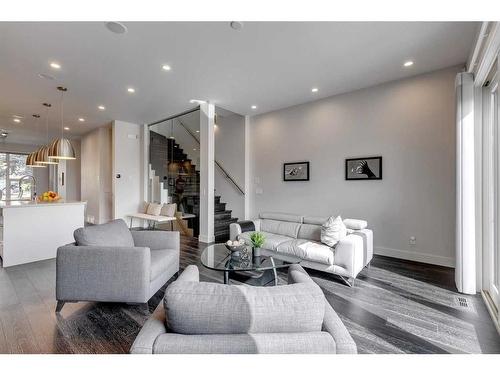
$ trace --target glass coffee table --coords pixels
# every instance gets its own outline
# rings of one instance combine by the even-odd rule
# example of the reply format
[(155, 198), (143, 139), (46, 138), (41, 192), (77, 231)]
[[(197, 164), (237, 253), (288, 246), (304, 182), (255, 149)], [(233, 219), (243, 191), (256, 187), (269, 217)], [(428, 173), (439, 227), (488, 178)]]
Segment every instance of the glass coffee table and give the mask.
[(290, 260), (285, 261), (269, 256), (260, 256), (256, 257), (252, 256), (252, 248), (247, 245), (246, 250), (242, 251), (240, 257), (236, 258), (232, 257), (230, 251), (226, 248), (224, 244), (213, 244), (204, 249), (201, 255), (201, 261), (202, 265), (209, 269), (219, 271), (224, 273), (224, 283), (229, 284), (230, 279), (236, 280), (250, 285), (261, 286), (265, 286), (269, 284), (278, 285), (277, 269), (288, 268), (290, 264), (299, 263), (300, 259), (295, 257), (287, 256)]

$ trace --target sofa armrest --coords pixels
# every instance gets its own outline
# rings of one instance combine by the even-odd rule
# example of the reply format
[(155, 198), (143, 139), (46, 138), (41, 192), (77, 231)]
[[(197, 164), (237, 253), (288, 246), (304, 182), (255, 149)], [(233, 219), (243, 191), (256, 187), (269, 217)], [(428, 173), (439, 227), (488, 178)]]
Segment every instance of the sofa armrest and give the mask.
[(303, 267), (298, 264), (293, 264), (289, 266), (288, 271), (288, 284), (314, 282), (312, 279), (304, 269)]
[[(260, 231), (260, 219), (254, 219), (256, 220), (246, 221), (240, 221), (236, 223), (231, 223), (230, 226), (230, 239), (232, 240), (236, 240), (241, 233), (252, 231)], [(247, 223), (253, 224), (253, 228), (250, 228), (250, 226), (244, 224), (249, 224)]]
[(363, 239), (359, 236), (355, 234), (350, 234), (339, 241), (335, 247), (334, 263), (347, 271), (349, 277), (355, 278), (359, 272), (363, 269), (364, 266), (363, 262), (364, 258)]
[(140, 231), (131, 231), (132, 236), (136, 247), (147, 247), (153, 250), (161, 250), (165, 249), (180, 250), (180, 236), (179, 232), (175, 231), (158, 231), (142, 230)]
[(322, 330), (328, 332), (333, 338), (335, 342), (336, 346), (336, 354), (357, 354), (357, 347), (354, 341), (341, 320), (328, 301), (325, 301), (325, 314), (323, 322)]
[(159, 336), (167, 332), (165, 324), (165, 311), (162, 303), (157, 308), (143, 326), (141, 330), (132, 345), (129, 352), (132, 354), (153, 354), (153, 347), (156, 340)]
[(197, 266), (195, 265), (189, 265), (179, 276), (176, 281), (177, 282), (199, 282), (199, 271)]
[(57, 251), (56, 268), (56, 300), (68, 301), (73, 300), (144, 303), (148, 300), (150, 281), (151, 258), (150, 249), (146, 247), (112, 247), (90, 246), (77, 246), (73, 244), (59, 247)]

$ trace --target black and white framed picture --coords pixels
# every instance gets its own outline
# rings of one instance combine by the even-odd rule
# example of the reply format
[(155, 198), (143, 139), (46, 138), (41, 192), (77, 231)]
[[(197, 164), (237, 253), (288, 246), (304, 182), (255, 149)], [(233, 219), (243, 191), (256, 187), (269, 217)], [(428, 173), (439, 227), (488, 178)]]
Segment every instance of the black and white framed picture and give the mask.
[(309, 181), (309, 162), (294, 162), (292, 163), (284, 163), (283, 168), (283, 181)]
[(372, 157), (358, 158), (346, 159), (345, 164), (345, 180), (382, 180), (382, 156), (379, 157)]

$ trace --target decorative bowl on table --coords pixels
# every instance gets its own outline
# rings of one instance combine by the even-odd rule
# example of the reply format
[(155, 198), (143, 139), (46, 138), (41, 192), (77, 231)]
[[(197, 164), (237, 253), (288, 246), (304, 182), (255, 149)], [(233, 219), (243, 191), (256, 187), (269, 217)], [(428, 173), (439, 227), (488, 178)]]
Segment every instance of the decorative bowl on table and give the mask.
[(241, 239), (242, 240), (238, 240), (232, 241), (230, 240), (225, 243), (226, 248), (231, 252), (231, 257), (234, 258), (238, 258), (241, 256), (241, 252), (245, 250), (246, 250), (246, 245), (245, 241)]

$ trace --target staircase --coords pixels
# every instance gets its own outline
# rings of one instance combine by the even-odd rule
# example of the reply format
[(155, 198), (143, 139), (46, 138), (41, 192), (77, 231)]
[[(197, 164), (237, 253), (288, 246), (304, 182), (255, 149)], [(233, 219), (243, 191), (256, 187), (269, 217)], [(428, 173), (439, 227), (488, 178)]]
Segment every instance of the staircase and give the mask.
[[(177, 203), (178, 210), (196, 215), (196, 218), (189, 221), (189, 228), (193, 228), (193, 234), (196, 238), (199, 234), (200, 192), (200, 172), (196, 170), (196, 166), (180, 146), (174, 139), (168, 138), (156, 132), (150, 131), (150, 159), (151, 167), (159, 181), (162, 181), (164, 186), (171, 192), (172, 199), (172, 203)], [(215, 196), (214, 207), (214, 229), (216, 242), (226, 242), (229, 238), (229, 224), (235, 222), (239, 219), (232, 217), (232, 211), (226, 209), (226, 203), (221, 202), (221, 196)], [(173, 160), (173, 164), (167, 165), (167, 160)]]

